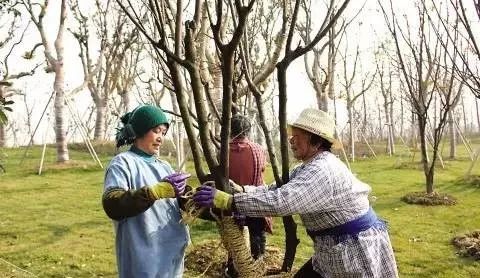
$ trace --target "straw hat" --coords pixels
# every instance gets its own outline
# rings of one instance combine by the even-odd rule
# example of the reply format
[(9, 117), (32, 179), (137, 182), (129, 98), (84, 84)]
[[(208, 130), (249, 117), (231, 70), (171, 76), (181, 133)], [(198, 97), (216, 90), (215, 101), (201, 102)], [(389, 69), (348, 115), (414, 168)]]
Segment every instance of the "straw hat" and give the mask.
[(327, 113), (318, 109), (311, 108), (307, 108), (302, 111), (298, 117), (293, 123), (289, 124), (290, 127), (295, 127), (317, 135), (323, 138), (332, 143), (335, 148), (340, 146), (340, 142), (334, 138), (335, 134), (335, 122), (333, 118)]

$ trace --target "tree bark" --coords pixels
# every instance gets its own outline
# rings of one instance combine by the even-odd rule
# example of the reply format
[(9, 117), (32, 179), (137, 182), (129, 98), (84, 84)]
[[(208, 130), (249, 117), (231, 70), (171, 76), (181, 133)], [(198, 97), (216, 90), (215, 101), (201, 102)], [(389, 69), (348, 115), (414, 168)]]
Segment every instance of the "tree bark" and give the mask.
[(430, 176), (434, 173), (428, 170), (430, 170), (429, 163), (430, 163), (429, 158), (427, 142), (427, 136), (426, 132), (427, 124), (427, 119), (423, 117), (419, 117), (418, 119), (418, 123), (421, 153), (421, 160), (424, 172), (426, 179), (426, 188), (427, 194), (429, 194), (433, 192), (433, 176)]
[[(288, 151), (286, 115), (287, 92), (286, 73), (288, 66), (288, 64), (279, 63), (277, 67), (277, 75), (279, 86), (279, 112), (280, 134), (281, 162), (282, 160), (282, 182), (285, 183), (289, 181), (289, 156)], [(292, 216), (284, 216), (282, 218), (285, 234), (285, 252), (282, 267), (282, 271), (286, 272), (290, 272), (294, 261), (297, 247), (300, 242), (297, 236), (297, 226)]]
[(101, 140), (105, 138), (105, 132), (106, 126), (105, 122), (106, 118), (105, 112), (107, 109), (107, 100), (103, 98), (101, 98), (96, 105), (96, 116), (95, 121), (94, 136), (94, 140)]
[(52, 66), (54, 67), (55, 75), (54, 87), (55, 95), (54, 108), (55, 106), (55, 133), (56, 137), (57, 159), (58, 162), (65, 162), (69, 160), (69, 153), (67, 143), (67, 131), (68, 121), (65, 115), (66, 108), (65, 105), (64, 79), (65, 75), (64, 68), (64, 42), (63, 37), (65, 25), (66, 13), (66, 0), (62, 0), (61, 4), (60, 21), (57, 37), (54, 44), (55, 46), (57, 57), (55, 61), (51, 61)]
[(477, 125), (478, 131), (480, 134), (480, 115), (479, 100), (478, 98), (475, 99), (476, 109)]
[(352, 107), (353, 103), (351, 103), (351, 98), (349, 94), (349, 92), (347, 92), (347, 108), (349, 123), (349, 145), (350, 149), (351, 161), (354, 162), (355, 160), (355, 134), (353, 120), (353, 111)]
[(452, 159), (455, 159), (456, 157), (456, 150), (457, 152), (456, 146), (457, 142), (455, 126), (454, 125), (454, 119), (453, 112), (451, 109), (448, 114), (448, 121), (450, 140), (450, 153), (449, 157)]

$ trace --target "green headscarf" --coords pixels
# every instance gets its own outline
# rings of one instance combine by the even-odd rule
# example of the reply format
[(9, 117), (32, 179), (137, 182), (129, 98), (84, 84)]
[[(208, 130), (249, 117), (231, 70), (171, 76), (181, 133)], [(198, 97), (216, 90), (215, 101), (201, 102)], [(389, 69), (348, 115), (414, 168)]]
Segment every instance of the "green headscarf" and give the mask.
[(149, 130), (161, 124), (163, 124), (169, 127), (169, 123), (168, 119), (166, 115), (161, 108), (155, 106), (149, 105), (143, 105), (136, 108), (132, 111), (127, 113), (120, 118), (124, 126), (121, 128), (117, 129), (116, 140), (118, 147), (128, 144), (132, 144), (135, 138), (139, 138), (146, 134)]

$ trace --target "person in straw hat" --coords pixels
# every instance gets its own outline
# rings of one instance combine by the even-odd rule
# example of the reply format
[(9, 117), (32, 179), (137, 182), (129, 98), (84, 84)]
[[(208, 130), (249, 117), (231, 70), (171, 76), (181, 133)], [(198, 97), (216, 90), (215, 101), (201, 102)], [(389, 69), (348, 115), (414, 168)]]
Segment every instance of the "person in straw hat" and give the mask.
[(368, 195), (371, 190), (369, 186), (356, 178), (346, 166), (331, 151), (332, 145), (340, 144), (334, 139), (335, 129), (334, 120), (326, 113), (317, 109), (304, 109), (296, 121), (289, 125), (291, 134), (289, 141), (294, 157), (303, 163), (291, 172), (289, 182), (280, 187), (274, 185), (267, 187), (240, 186), (231, 182), (235, 193), (231, 195), (206, 185), (200, 186), (193, 198), (196, 204), (203, 207), (214, 207), (226, 210), (231, 210), (251, 217), (280, 216), (299, 214), (308, 233), (314, 243), (314, 254), (298, 271), (294, 277), (398, 277), (397, 267), (385, 222), (378, 218), (369, 204)]
[(169, 128), (169, 121), (162, 109), (151, 105), (142, 105), (120, 117), (124, 127), (119, 129), (116, 137), (117, 147), (124, 145), (131, 145), (128, 150), (115, 156), (110, 163), (105, 173), (104, 188), (102, 202), (104, 210), (114, 223), (118, 272), (120, 278), (144, 277), (157, 278), (177, 278), (182, 277), (184, 269), (184, 254), (189, 241), (189, 234), (187, 226), (181, 222), (181, 214), (177, 198), (184, 193), (186, 186), (186, 179), (191, 175), (184, 173), (175, 173), (170, 165), (166, 162), (155, 158)]

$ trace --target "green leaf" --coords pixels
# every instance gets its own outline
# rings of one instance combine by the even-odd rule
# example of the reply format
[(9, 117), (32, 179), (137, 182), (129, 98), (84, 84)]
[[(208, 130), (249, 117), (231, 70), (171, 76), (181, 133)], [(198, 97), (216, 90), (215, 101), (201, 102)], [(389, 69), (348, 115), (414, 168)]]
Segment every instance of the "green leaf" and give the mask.
[(0, 112), (0, 124), (6, 124), (8, 121), (8, 119), (4, 112), (1, 109)]

